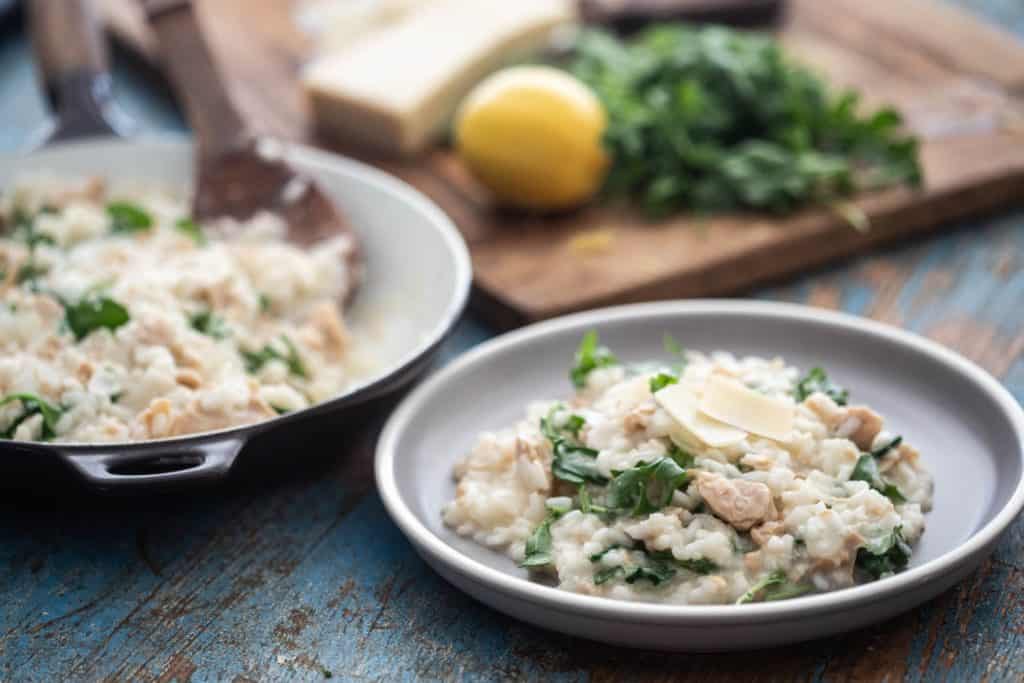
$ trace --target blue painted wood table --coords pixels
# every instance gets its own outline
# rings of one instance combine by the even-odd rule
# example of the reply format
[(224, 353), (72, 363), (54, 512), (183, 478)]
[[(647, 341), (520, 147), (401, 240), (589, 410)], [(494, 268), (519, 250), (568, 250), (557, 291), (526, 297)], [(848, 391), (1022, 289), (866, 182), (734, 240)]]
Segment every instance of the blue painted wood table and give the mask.
[[(0, 681), (131, 680), (513, 679), (574, 680), (655, 679), (1024, 680), (1024, 520), (1018, 520), (980, 571), (932, 602), (891, 621), (848, 635), (765, 652), (698, 656), (668, 655), (622, 650), (536, 629), (485, 608), (448, 586), (421, 561), (387, 517), (371, 481), (371, 447), (379, 418), (368, 413), (359, 435), (312, 435), (337, 445), (310, 454), (301, 443), (269, 444), (274, 459), (248, 466), (224, 487), (181, 495), (128, 500), (90, 497), (62, 489), (31, 494), (6, 485), (0, 499)], [(750, 295), (842, 309), (906, 327), (957, 349), (1003, 380), (1019, 400), (1024, 398), (1024, 213), (1016, 212), (958, 225), (926, 242), (904, 245)], [(0, 30), (0, 150), (11, 151), (21, 146), (45, 115), (21, 28), (12, 23)], [(129, 113), (151, 129), (182, 129), (171, 100), (121, 61), (116, 72), (119, 95)], [(1018, 0), (959, 0), (1024, 37), (1024, 5)], [(447, 359), (494, 333), (468, 316), (444, 349)]]

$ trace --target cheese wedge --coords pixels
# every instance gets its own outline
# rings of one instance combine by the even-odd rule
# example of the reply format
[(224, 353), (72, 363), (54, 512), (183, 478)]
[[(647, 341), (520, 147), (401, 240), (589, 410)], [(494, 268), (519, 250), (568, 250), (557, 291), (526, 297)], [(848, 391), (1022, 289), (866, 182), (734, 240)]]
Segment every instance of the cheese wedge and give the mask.
[(339, 53), (318, 58), (305, 68), (301, 81), (310, 101), (317, 126), (331, 136), (391, 154), (412, 155), (442, 134), (445, 126), (462, 98), (485, 75), (519, 57), (533, 53), (548, 43), (554, 30), (572, 21), (574, 4), (564, 0), (438, 0), (408, 14), (407, 18), (369, 33)]
[(665, 387), (654, 394), (655, 399), (659, 404), (679, 425), (685, 436), (712, 447), (723, 447), (739, 442), (748, 435), (742, 430), (699, 412), (697, 399), (684, 385), (676, 384)]
[(789, 438), (793, 428), (794, 406), (785, 400), (765, 395), (752, 390), (736, 380), (719, 375), (713, 375), (708, 379), (698, 408), (700, 413), (742, 430), (775, 440), (784, 441)]

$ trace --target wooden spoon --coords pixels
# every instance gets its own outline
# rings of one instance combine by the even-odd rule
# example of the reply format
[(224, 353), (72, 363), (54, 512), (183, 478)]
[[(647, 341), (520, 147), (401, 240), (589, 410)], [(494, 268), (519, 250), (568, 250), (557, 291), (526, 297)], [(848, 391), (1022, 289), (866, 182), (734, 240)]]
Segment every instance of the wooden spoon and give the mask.
[(157, 39), (164, 67), (174, 90), (182, 102), (195, 136), (195, 185), (192, 211), (199, 221), (228, 217), (245, 220), (263, 211), (280, 217), (288, 228), (288, 240), (305, 246), (332, 236), (347, 235), (354, 246), (348, 254), (349, 296), (356, 289), (362, 269), (362, 256), (356, 236), (336, 206), (317, 186), (313, 180), (292, 168), (282, 156), (283, 144), (268, 138), (256, 136), (245, 123), (231, 101), (202, 34), (190, 0), (141, 0), (144, 10)]
[(57, 116), (32, 138), (30, 147), (78, 138), (111, 135), (131, 135), (133, 125), (113, 101), (105, 39), (90, 2), (86, 0), (63, 0), (56, 2), (45, 0), (31, 0), (27, 5), (33, 47), (39, 76), (49, 103)]

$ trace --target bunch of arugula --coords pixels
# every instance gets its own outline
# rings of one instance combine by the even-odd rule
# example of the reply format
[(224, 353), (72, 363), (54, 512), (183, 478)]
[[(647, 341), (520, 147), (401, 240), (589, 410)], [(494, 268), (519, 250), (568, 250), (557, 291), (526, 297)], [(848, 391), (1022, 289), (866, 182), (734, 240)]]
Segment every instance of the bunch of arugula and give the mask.
[(614, 160), (604, 188), (608, 196), (635, 199), (654, 217), (685, 209), (707, 212), (750, 210), (785, 213), (809, 204), (834, 204), (851, 193), (904, 183), (918, 185), (922, 179), (916, 139), (902, 132), (900, 115), (888, 107), (868, 115), (860, 113), (857, 93), (833, 93), (815, 73), (790, 61), (771, 37), (716, 27), (697, 28), (676, 24), (653, 27), (627, 43), (600, 30), (582, 32), (566, 68), (594, 90), (609, 113), (605, 144)]

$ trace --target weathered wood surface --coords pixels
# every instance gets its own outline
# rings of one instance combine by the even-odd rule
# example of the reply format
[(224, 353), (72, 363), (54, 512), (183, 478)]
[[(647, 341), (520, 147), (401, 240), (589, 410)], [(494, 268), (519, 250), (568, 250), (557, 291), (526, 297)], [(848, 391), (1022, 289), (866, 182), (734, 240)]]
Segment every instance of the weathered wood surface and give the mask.
[[(63, 489), (35, 495), (17, 491), (19, 482), (0, 480), (0, 673), (2, 681), (127, 680), (149, 681), (264, 680), (332, 680), (639, 680), (1018, 681), (1024, 679), (1024, 518), (1017, 521), (979, 572), (931, 602), (892, 621), (840, 637), (770, 651), (706, 656), (670, 655), (623, 650), (542, 631), (507, 618), (468, 599), (435, 575), (416, 555), (388, 519), (371, 484), (372, 419), (360, 437), (310, 435), (310, 443), (271, 444), (265, 447), (278, 464), (254, 465), (223, 489), (194, 492), (184, 497), (119, 500), (88, 498)], [(1020, 401), (1024, 396), (1024, 211), (952, 226), (937, 238), (861, 258), (752, 295), (838, 308), (904, 326), (958, 349), (1002, 379)], [(0, 94), (9, 95), (0, 142), (6, 152), (23, 142), (38, 123), (42, 104), (31, 94), (32, 76), (23, 39), (0, 30)], [(153, 127), (177, 126), (164, 98), (144, 89), (137, 76), (121, 68), (116, 73), (127, 109)], [(1024, 35), (1024, 8), (1014, 0), (961, 0)], [(493, 333), (470, 318), (445, 348), (449, 357)]]
[[(840, 84), (861, 90), (871, 105), (889, 101), (905, 113), (909, 127), (921, 137), (926, 182), (922, 191), (894, 190), (863, 198), (858, 204), (872, 221), (872, 230), (858, 234), (834, 211), (809, 211), (792, 219), (721, 217), (699, 221), (686, 214), (653, 224), (637, 211), (599, 205), (553, 219), (498, 212), (448, 149), (435, 149), (414, 162), (402, 164), (371, 157), (363, 157), (403, 177), (436, 200), (453, 217), (467, 239), (474, 262), (477, 312), (503, 327), (601, 305), (662, 298), (729, 294), (782, 274), (796, 272), (914, 234), (935, 231), (942, 223), (1021, 200), (1017, 188), (1024, 184), (1024, 99), (1024, 43), (935, 0), (866, 1), (862, 0), (790, 0), (780, 35), (793, 53)], [(288, 21), (293, 2), (277, 0), (255, 3), (223, 0), (199, 3), (205, 29), (241, 108), (255, 127), (293, 139), (331, 145), (312, 129), (307, 107), (297, 83), (297, 72), (311, 51), (307, 39)], [(136, 0), (103, 0), (117, 32), (152, 56), (151, 40), (138, 16)], [(611, 244), (606, 250), (575, 250), (574, 239), (598, 228)]]

